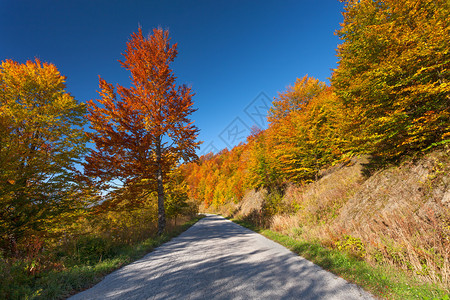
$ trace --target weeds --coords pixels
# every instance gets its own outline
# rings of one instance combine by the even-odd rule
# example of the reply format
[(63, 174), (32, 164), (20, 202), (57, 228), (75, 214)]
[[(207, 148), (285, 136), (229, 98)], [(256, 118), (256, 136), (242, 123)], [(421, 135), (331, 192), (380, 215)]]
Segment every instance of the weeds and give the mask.
[(366, 250), (364, 245), (361, 239), (353, 237), (354, 236), (349, 235), (345, 235), (343, 239), (341, 241), (337, 241), (335, 244), (336, 248), (342, 252), (346, 252), (356, 257), (361, 259), (365, 257), (366, 255)]
[[(261, 228), (239, 220), (233, 220), (237, 223), (262, 234), (267, 237), (277, 242), (318, 265), (338, 275), (351, 282), (356, 283), (376, 296), (381, 298), (392, 299), (449, 299), (445, 290), (434, 284), (426, 283), (421, 282), (411, 277), (406, 273), (388, 266), (372, 265), (365, 261), (348, 253), (342, 252), (337, 249), (332, 249), (322, 246), (320, 242), (316, 240), (306, 240), (299, 238), (295, 238), (270, 230)], [(361, 245), (359, 239), (349, 237), (343, 245), (350, 245), (352, 249), (356, 244), (356, 249), (360, 249)]]
[(33, 251), (27, 259), (11, 258), (5, 259), (0, 256), (0, 299), (61, 299), (91, 286), (101, 280), (103, 276), (124, 265), (143, 256), (158, 246), (184, 231), (196, 222), (200, 217), (183, 219), (184, 225), (175, 226), (174, 222), (168, 222), (166, 233), (161, 236), (152, 236), (142, 240), (129, 243), (114, 241), (105, 236), (85, 235), (70, 241), (70, 245), (64, 245), (58, 251), (47, 253), (40, 251)]
[[(413, 298), (414, 290), (419, 294), (418, 298), (432, 298), (436, 295), (424, 293), (418, 286), (435, 286), (437, 290), (450, 292), (450, 210), (449, 206), (450, 168), (450, 153), (445, 149), (432, 152), (421, 158), (414, 161), (405, 161), (401, 164), (373, 172), (368, 179), (363, 172), (368, 162), (354, 160), (346, 165), (334, 167), (317, 182), (302, 186), (288, 184), (281, 200), (265, 193), (249, 192), (240, 204), (244, 208), (250, 203), (254, 203), (251, 212), (238, 211), (235, 217), (263, 228), (268, 228), (292, 240), (303, 241), (297, 247), (299, 252), (304, 253), (319, 246), (324, 247), (333, 253), (338, 252), (351, 258), (351, 260), (338, 256), (338, 260), (346, 261), (351, 269), (354, 261), (360, 261), (373, 269), (389, 270), (395, 274), (388, 286), (388, 290), (381, 289), (377, 295), (388, 298), (398, 294), (395, 289), (404, 290), (403, 294)], [(257, 203), (276, 203), (272, 210), (277, 212), (268, 217), (264, 212), (264, 206)], [(415, 287), (403, 285), (403, 278), (415, 277)], [(328, 266), (330, 258), (327, 253), (324, 259), (317, 258), (322, 266)], [(396, 287), (395, 280), (399, 279), (402, 287)], [(383, 275), (371, 275), (381, 280)]]

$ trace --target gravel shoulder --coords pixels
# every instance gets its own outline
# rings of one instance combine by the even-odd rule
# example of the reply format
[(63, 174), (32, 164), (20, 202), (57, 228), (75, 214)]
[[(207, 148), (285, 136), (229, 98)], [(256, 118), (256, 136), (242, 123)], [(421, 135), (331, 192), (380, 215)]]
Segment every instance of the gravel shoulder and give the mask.
[(327, 271), (263, 236), (216, 215), (208, 215), (179, 236), (138, 260), (108, 275), (94, 287), (69, 298), (73, 300), (83, 299), (229, 299), (375, 299), (361, 288)]

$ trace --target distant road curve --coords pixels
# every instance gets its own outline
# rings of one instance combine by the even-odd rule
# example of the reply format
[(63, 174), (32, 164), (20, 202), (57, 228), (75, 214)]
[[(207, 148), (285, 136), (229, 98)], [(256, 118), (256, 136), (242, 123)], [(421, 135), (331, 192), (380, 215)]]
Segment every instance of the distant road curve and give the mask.
[(97, 285), (70, 298), (71, 300), (84, 299), (246, 299), (375, 299), (357, 285), (348, 283), (343, 279), (328, 272), (307, 260), (298, 256), (282, 246), (258, 234), (216, 215), (208, 215), (178, 237), (159, 247), (141, 259), (122, 268), (108, 275)]

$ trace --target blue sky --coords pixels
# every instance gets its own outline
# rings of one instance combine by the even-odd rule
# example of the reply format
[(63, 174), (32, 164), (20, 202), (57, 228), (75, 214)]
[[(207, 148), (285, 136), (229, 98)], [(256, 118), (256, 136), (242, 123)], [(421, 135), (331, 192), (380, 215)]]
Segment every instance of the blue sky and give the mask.
[(116, 60), (121, 59), (129, 36), (141, 26), (145, 34), (159, 26), (169, 30), (172, 41), (178, 43), (179, 54), (172, 66), (179, 83), (191, 85), (196, 94), (194, 98), (195, 107), (199, 109), (192, 117), (200, 130), (200, 140), (205, 141), (198, 154), (233, 146), (244, 140), (252, 125), (267, 126), (263, 116), (275, 96), (298, 78), (307, 74), (327, 82), (337, 62), (336, 51), (339, 40), (334, 33), (342, 19), (343, 4), (336, 0), (310, 1), (233, 1), (194, 1), (168, 0), (164, 1), (68, 0), (0, 0), (0, 60), (11, 59), (21, 62), (37, 57), (43, 61), (54, 63), (67, 79), (67, 89), (79, 102), (97, 98), (98, 74), (111, 83), (129, 86), (129, 74)]

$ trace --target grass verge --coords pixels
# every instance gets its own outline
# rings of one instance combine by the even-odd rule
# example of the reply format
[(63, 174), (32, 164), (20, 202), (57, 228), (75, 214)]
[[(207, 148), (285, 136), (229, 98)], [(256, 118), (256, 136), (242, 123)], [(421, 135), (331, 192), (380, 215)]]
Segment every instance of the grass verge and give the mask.
[[(0, 288), (0, 298), (13, 299), (64, 299), (76, 293), (91, 287), (100, 281), (104, 276), (121, 267), (144, 256), (155, 248), (177, 236), (185, 231), (204, 216), (200, 215), (182, 225), (177, 226), (169, 232), (163, 234), (163, 235), (147, 239), (137, 244), (131, 245), (125, 245), (117, 249), (114, 255), (105, 259), (100, 259), (95, 262), (87, 262), (71, 265), (60, 271), (52, 271), (39, 274), (39, 276), (31, 277), (21, 276), (22, 272), (18, 271), (12, 273), (7, 283), (0, 277), (0, 281), (9, 286), (7, 290)], [(17, 269), (23, 269), (23, 265), (16, 265)], [(0, 263), (0, 271), (2, 269)]]
[(254, 225), (241, 220), (231, 219), (233, 222), (257, 232), (278, 243), (327, 270), (345, 279), (350, 282), (357, 284), (377, 297), (384, 299), (430, 299), (450, 300), (449, 295), (440, 287), (426, 283), (420, 282), (403, 271), (387, 266), (378, 265), (374, 266), (366, 262), (347, 254), (334, 249), (329, 249), (321, 245), (315, 241), (298, 240), (280, 233), (254, 226)]

